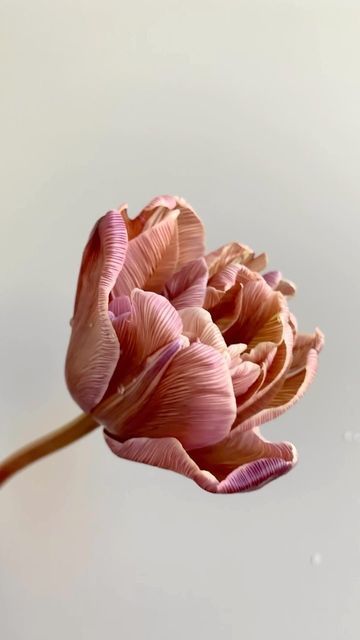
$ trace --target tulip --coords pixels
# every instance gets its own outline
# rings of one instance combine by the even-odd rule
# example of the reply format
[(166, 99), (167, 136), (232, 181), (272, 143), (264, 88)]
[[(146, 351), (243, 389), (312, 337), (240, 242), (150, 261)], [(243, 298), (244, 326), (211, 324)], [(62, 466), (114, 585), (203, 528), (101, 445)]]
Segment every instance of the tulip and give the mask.
[[(316, 373), (318, 355), (323, 345), (323, 335), (319, 329), (309, 335), (299, 333), (294, 315), (289, 310), (286, 297), (295, 294), (295, 285), (275, 270), (261, 275), (267, 264), (266, 254), (256, 255), (248, 246), (233, 242), (206, 255), (202, 222), (190, 205), (179, 197), (161, 196), (151, 201), (134, 220), (128, 217), (126, 205), (108, 212), (96, 223), (84, 251), (79, 276), (65, 370), (66, 381), (71, 394), (85, 415), (38, 445), (37, 458), (102, 425), (106, 443), (116, 456), (178, 472), (192, 479), (202, 488), (213, 493), (231, 493), (253, 490), (288, 472), (297, 462), (296, 448), (289, 442), (272, 443), (262, 437), (259, 426), (283, 414), (303, 395)], [(11, 462), (3, 476), (10, 476)], [(60, 445), (53, 444), (54, 437), (60, 439)], [(31, 457), (31, 447), (23, 455)]]

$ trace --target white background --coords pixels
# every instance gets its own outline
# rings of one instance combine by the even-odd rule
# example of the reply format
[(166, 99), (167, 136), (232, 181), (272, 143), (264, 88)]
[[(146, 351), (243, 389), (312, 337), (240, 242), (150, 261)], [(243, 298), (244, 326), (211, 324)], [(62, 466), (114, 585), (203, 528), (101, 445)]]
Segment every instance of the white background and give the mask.
[(80, 255), (93, 223), (107, 210), (127, 200), (132, 216), (157, 193), (181, 194), (193, 205), (206, 222), (209, 248), (236, 239), (270, 253), (271, 268), (279, 268), (298, 284), (298, 295), (292, 306), (304, 331), (320, 326), (328, 338), (317, 380), (302, 403), (263, 430), (271, 438), (295, 441), (301, 462), (293, 472), (252, 494), (225, 496), (209, 495), (181, 476), (119, 460), (104, 445), (100, 431), (19, 474), (1, 490), (0, 618), (2, 640), (96, 640), (103, 637), (130, 640), (227, 640), (273, 638), (277, 640), (355, 640), (359, 637), (360, 569), (360, 437), (344, 439), (344, 432), (359, 432), (359, 325), (360, 3), (347, 1), (163, 0), (125, 2), (121, 0), (1, 0), (0, 5), (1, 74), (1, 139), (0, 330), (1, 457), (78, 414), (64, 384), (63, 369)]

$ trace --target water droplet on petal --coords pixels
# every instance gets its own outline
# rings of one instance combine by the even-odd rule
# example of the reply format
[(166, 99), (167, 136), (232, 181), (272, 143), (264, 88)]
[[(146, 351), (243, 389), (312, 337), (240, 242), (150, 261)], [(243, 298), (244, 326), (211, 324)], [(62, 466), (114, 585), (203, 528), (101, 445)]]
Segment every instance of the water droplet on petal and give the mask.
[(323, 559), (321, 553), (317, 552), (311, 556), (311, 562), (314, 566), (318, 566), (321, 565)]
[(343, 437), (345, 442), (349, 443), (353, 442), (353, 435), (352, 431), (346, 431), (345, 433), (344, 431)]

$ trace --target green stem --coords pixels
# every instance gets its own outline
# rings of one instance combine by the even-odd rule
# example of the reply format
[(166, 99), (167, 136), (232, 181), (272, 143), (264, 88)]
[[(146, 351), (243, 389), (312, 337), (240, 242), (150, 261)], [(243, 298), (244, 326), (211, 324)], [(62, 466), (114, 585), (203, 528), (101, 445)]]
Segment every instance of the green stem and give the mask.
[(100, 426), (98, 422), (90, 415), (86, 414), (81, 414), (80, 416), (60, 428), (29, 444), (8, 457), (0, 463), (0, 486), (14, 474), (37, 460), (58, 450), (74, 442)]

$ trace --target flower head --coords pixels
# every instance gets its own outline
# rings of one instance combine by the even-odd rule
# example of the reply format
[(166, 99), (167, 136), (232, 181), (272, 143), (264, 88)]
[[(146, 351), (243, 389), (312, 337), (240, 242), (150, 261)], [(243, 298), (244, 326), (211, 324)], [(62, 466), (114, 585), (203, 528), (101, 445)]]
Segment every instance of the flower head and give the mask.
[(318, 355), (323, 345), (323, 335), (318, 329), (311, 335), (298, 333), (296, 321), (288, 308), (286, 296), (295, 293), (295, 286), (275, 271), (260, 275), (267, 262), (266, 254), (255, 255), (248, 246), (233, 242), (205, 255), (204, 228), (197, 214), (181, 197), (161, 196), (156, 198), (133, 220), (128, 218), (126, 205), (103, 216), (94, 227), (84, 252), (80, 271), (66, 365), (66, 379), (71, 394), (84, 411), (92, 414), (104, 427), (105, 440), (113, 452), (121, 457), (173, 470), (193, 479), (203, 488), (214, 493), (229, 493), (254, 489), (285, 473), (293, 467), (297, 459), (295, 447), (289, 442), (272, 443), (262, 438), (259, 426), (282, 414), (300, 398), (315, 375)]

